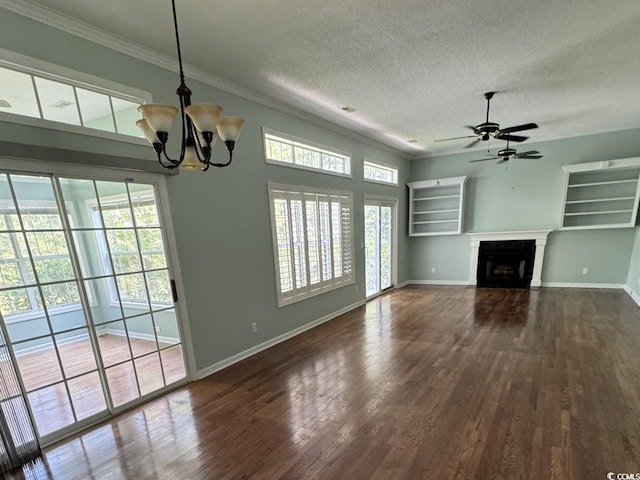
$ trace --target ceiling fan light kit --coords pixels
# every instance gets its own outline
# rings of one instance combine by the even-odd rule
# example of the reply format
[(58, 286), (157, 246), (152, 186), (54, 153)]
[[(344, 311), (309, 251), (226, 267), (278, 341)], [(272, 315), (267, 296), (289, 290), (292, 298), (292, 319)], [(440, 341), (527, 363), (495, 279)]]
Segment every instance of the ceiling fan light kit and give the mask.
[(447, 141), (468, 138), (476, 138), (463, 148), (471, 148), (481, 141), (487, 141), (492, 138), (502, 140), (514, 142), (522, 142), (528, 139), (529, 137), (517, 135), (512, 135), (512, 133), (539, 128), (536, 123), (530, 123), (504, 128), (500, 128), (500, 124), (489, 121), (490, 103), (496, 92), (488, 92), (483, 95), (487, 101), (486, 116), (485, 122), (474, 126), (468, 125), (465, 127), (473, 131), (473, 135), (435, 140), (435, 142)]

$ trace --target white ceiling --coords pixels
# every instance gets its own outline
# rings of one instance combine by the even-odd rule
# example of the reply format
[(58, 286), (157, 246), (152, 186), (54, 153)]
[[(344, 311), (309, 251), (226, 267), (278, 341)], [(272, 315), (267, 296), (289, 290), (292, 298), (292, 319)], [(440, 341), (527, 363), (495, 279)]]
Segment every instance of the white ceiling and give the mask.
[[(417, 156), (459, 151), (468, 141), (433, 143), (435, 139), (469, 134), (463, 126), (484, 122), (486, 91), (499, 91), (492, 102), (491, 119), (503, 127), (536, 121), (541, 127), (532, 131), (529, 142), (640, 127), (640, 0), (406, 0), (400, 1), (378, 0), (247, 0), (223, 3), (204, 0), (178, 0), (177, 8), (185, 63), (277, 100)], [(39, 4), (165, 55), (176, 57), (169, 0), (36, 0)], [(358, 110), (350, 115), (339, 109), (346, 104)], [(406, 143), (409, 138), (418, 140), (417, 144)]]

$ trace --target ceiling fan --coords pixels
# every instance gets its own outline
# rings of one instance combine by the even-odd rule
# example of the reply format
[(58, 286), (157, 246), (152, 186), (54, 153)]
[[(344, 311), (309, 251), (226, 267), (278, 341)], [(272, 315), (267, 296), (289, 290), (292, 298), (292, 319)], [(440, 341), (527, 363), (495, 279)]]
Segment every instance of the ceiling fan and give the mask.
[(463, 148), (468, 148), (472, 147), (481, 141), (486, 141), (492, 138), (516, 142), (522, 142), (529, 138), (524, 136), (512, 135), (512, 133), (522, 131), (538, 128), (538, 124), (530, 123), (504, 128), (501, 129), (499, 124), (489, 121), (490, 102), (496, 92), (488, 92), (484, 94), (487, 101), (486, 122), (473, 126), (465, 126), (473, 131), (473, 135), (435, 140), (435, 142), (447, 141), (468, 138), (476, 138), (471, 143)]
[(478, 159), (474, 160), (470, 160), (470, 162), (476, 162), (493, 160), (497, 160), (497, 164), (508, 162), (511, 158), (528, 159), (539, 159), (544, 157), (538, 151), (534, 150), (518, 153), (515, 149), (509, 148), (509, 144), (507, 140), (507, 147), (498, 151), (496, 155), (493, 155), (488, 158)]

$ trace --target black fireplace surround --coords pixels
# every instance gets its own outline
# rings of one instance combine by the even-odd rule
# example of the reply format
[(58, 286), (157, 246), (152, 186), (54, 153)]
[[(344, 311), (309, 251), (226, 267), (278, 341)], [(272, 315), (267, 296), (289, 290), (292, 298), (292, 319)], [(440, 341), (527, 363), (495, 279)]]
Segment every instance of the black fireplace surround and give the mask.
[(534, 240), (510, 240), (506, 241), (481, 241), (479, 246), (477, 276), (477, 287), (516, 288), (530, 288), (533, 272), (533, 266), (536, 246)]

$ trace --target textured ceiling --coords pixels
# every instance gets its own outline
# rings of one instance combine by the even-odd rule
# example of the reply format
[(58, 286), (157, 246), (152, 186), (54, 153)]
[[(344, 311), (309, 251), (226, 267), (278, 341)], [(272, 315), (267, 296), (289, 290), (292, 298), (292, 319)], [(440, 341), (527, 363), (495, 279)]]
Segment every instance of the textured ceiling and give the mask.
[[(185, 63), (417, 156), (459, 151), (468, 141), (433, 143), (434, 139), (467, 135), (464, 125), (484, 122), (485, 104), (483, 93), (494, 89), (499, 92), (492, 102), (491, 120), (505, 126), (536, 121), (541, 127), (531, 132), (530, 142), (640, 127), (640, 2), (636, 0), (482, 0), (390, 0), (247, 0), (223, 3), (204, 0), (178, 0), (177, 8)], [(37, 0), (39, 4), (160, 53), (176, 57), (169, 0)], [(358, 110), (350, 115), (339, 109), (346, 104)], [(406, 143), (409, 138), (418, 140), (417, 144)]]

